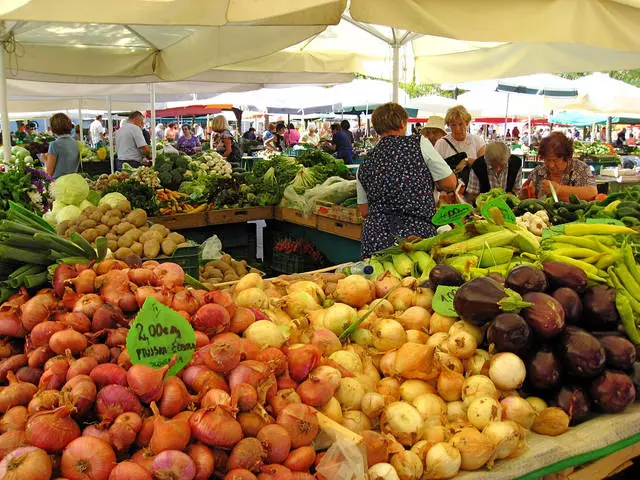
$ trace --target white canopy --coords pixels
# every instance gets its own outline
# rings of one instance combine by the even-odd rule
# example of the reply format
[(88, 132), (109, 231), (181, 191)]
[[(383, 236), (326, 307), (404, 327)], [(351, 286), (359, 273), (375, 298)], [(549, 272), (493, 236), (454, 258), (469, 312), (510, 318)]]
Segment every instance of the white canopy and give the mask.
[(419, 116), (439, 115), (443, 117), (445, 116), (446, 110), (458, 104), (459, 102), (453, 99), (436, 95), (426, 95), (408, 100), (405, 106), (411, 108), (417, 108), (419, 111)]
[(463, 105), (475, 117), (536, 116), (543, 116), (548, 114), (548, 109), (545, 108), (543, 96), (534, 95), (500, 92), (479, 89), (470, 91), (458, 96), (457, 103)]

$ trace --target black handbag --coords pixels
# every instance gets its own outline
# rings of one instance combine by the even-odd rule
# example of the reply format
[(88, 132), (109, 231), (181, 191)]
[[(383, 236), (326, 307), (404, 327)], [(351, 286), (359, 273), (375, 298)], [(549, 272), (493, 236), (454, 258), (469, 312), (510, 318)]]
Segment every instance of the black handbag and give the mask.
[[(444, 159), (445, 161), (454, 172), (460, 162), (469, 157), (466, 152), (459, 152), (453, 144), (447, 138), (443, 138), (451, 147), (456, 153), (455, 154)], [(456, 174), (459, 179), (466, 185), (467, 185), (470, 173), (470, 168), (467, 164), (461, 171)]]

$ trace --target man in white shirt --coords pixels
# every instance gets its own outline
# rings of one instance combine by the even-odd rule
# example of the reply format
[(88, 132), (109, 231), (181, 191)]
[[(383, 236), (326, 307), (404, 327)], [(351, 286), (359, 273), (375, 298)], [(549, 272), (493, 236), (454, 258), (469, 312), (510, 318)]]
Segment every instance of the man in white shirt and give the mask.
[(91, 144), (94, 148), (98, 146), (99, 143), (104, 143), (105, 138), (104, 133), (105, 135), (105, 129), (102, 123), (102, 115), (97, 115), (94, 121), (90, 125), (89, 131)]
[(197, 138), (202, 142), (203, 141), (205, 137), (204, 134), (204, 130), (200, 124), (198, 123), (196, 123), (194, 129), (195, 130), (194, 135)]
[(141, 112), (135, 111), (130, 114), (127, 120), (116, 133), (115, 144), (116, 142), (116, 151), (118, 160), (117, 165), (117, 170), (121, 170), (124, 163), (127, 163), (135, 168), (139, 167), (144, 158), (151, 159), (151, 152), (142, 132), (144, 125), (144, 117)]

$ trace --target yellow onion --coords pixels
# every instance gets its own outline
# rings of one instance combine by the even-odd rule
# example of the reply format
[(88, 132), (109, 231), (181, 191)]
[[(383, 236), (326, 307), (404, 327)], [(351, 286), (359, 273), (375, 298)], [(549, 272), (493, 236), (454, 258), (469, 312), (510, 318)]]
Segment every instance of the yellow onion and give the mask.
[(401, 399), (406, 402), (411, 403), (419, 396), (428, 393), (435, 394), (436, 392), (435, 388), (426, 382), (421, 380), (415, 379), (411, 379), (403, 382), (400, 386), (400, 391)]
[(374, 392), (376, 387), (377, 381), (372, 378), (364, 373), (359, 374), (355, 374), (354, 378), (361, 384), (364, 389), (365, 393), (368, 392)]
[(305, 314), (313, 311), (322, 309), (322, 307), (315, 301), (313, 296), (306, 292), (302, 291), (295, 291), (284, 297), (284, 302), (285, 310), (290, 317), (295, 319), (304, 315)]
[(474, 428), (466, 427), (452, 437), (450, 443), (459, 451), (461, 458), (461, 469), (466, 470), (477, 470), (486, 464), (491, 458), (495, 450), (494, 444), (484, 435)]
[(462, 387), (465, 380), (462, 374), (456, 372), (445, 367), (441, 371), (437, 381), (437, 390), (439, 395), (446, 401), (450, 402), (460, 400), (461, 397)]
[(406, 330), (407, 338), (407, 343), (413, 343), (426, 344), (430, 336), (426, 333), (418, 330), (408, 329), (410, 330)]
[(400, 399), (400, 384), (399, 380), (393, 377), (386, 377), (378, 381), (376, 385), (376, 391), (384, 396), (387, 403), (389, 403), (392, 401), (396, 401)]
[(464, 330), (460, 330), (453, 333), (450, 333), (446, 341), (446, 345), (447, 353), (461, 359), (466, 359), (472, 357), (476, 351), (477, 345), (475, 337), (470, 333)]
[(279, 327), (274, 323), (268, 320), (260, 320), (253, 323), (244, 331), (243, 336), (251, 341), (261, 348), (272, 347), (280, 348), (285, 343), (286, 339)]
[(366, 430), (371, 429), (371, 422), (367, 416), (361, 411), (357, 410), (350, 410), (343, 413), (343, 418), (342, 425), (352, 431), (356, 433), (361, 434)]
[(430, 313), (425, 308), (417, 306), (411, 306), (405, 310), (395, 318), (403, 325), (404, 328), (408, 330), (412, 329), (426, 332), (429, 328)]
[(321, 310), (316, 310), (309, 312), (307, 316), (309, 319), (311, 325), (316, 329), (324, 329), (324, 317), (326, 313), (327, 309), (319, 309)]
[(334, 395), (344, 410), (360, 410), (362, 398), (366, 392), (360, 382), (354, 378), (351, 377), (341, 378), (338, 387), (334, 394)]
[(538, 397), (527, 397), (526, 399), (534, 409), (536, 413), (536, 414), (540, 414), (546, 407), (547, 409), (547, 403), (542, 399)]
[(426, 393), (419, 396), (413, 400), (412, 404), (417, 410), (427, 425), (442, 425), (446, 420), (446, 405), (443, 399), (438, 395), (430, 393)]
[(401, 286), (396, 289), (389, 295), (388, 299), (393, 306), (396, 311), (402, 311), (407, 309), (412, 306), (413, 306), (414, 302), (415, 292), (409, 288)]
[(358, 345), (368, 346), (372, 345), (373, 340), (373, 336), (371, 331), (367, 329), (363, 328), (358, 328), (351, 334), (350, 339)]
[(420, 287), (416, 289), (414, 300), (414, 305), (422, 307), (428, 309), (432, 309), (432, 303), (434, 292), (429, 288), (424, 288)]
[(426, 440), (422, 439), (414, 444), (414, 445), (409, 449), (419, 457), (424, 465), (424, 459), (428, 451), (433, 445)]
[(379, 298), (383, 297), (397, 285), (400, 283), (400, 280), (393, 276), (387, 271), (380, 277), (374, 282), (375, 295)]
[(384, 409), (385, 405), (385, 397), (381, 394), (377, 392), (366, 392), (362, 398), (361, 405), (361, 411), (371, 419), (377, 418), (381, 414)]
[(450, 328), (448, 332), (451, 335), (459, 331), (465, 331), (471, 334), (475, 339), (477, 344), (481, 344), (483, 339), (483, 335), (482, 330), (478, 327), (466, 321), (461, 320), (455, 322)]
[(372, 360), (368, 355), (362, 360), (363, 368), (363, 373), (368, 377), (374, 382), (378, 382), (381, 378), (380, 373), (376, 367)]
[(526, 375), (526, 368), (523, 361), (516, 355), (510, 352), (501, 352), (492, 357), (489, 368), (489, 376), (497, 388), (501, 390), (510, 390), (519, 388), (522, 384)]
[(446, 427), (442, 425), (433, 425), (429, 426), (424, 426), (422, 433), (422, 438), (426, 441), (431, 445), (441, 442), (448, 441), (449, 437), (448, 431)]
[(371, 302), (370, 307), (374, 307), (373, 311), (371, 315), (376, 315), (380, 317), (389, 317), (394, 313), (394, 309), (392, 304), (388, 300), (383, 298), (379, 298)]
[(473, 375), (465, 379), (462, 389), (462, 399), (466, 409), (472, 401), (479, 397), (487, 396), (498, 400), (498, 392), (495, 386), (489, 377), (482, 375)]
[(333, 295), (336, 300), (356, 308), (360, 308), (369, 303), (374, 299), (375, 293), (374, 285), (368, 280), (362, 276), (358, 275), (352, 275), (338, 281), (337, 284), (336, 289)]
[(316, 283), (312, 281), (306, 281), (302, 280), (289, 284), (287, 287), (287, 293), (291, 294), (290, 293), (302, 291), (307, 293), (311, 295), (316, 303), (321, 304), (324, 302), (325, 298), (324, 292), (320, 286)]
[(273, 309), (267, 309), (262, 311), (269, 317), (272, 322), (278, 325), (290, 326), (292, 324), (292, 320), (290, 316), (279, 308), (275, 308)]
[(359, 356), (355, 353), (351, 351), (344, 350), (340, 350), (331, 354), (329, 358), (334, 361), (347, 370), (353, 373), (362, 373), (363, 369), (363, 365), (361, 360)]
[(444, 332), (438, 332), (434, 334), (431, 334), (426, 344), (435, 348), (441, 351), (446, 351), (446, 341), (448, 337), (448, 333)]
[(491, 422), (483, 429), (483, 433), (493, 444), (495, 448), (495, 459), (503, 459), (509, 457), (523, 440), (521, 430), (515, 422), (511, 421), (499, 421), (497, 422)]
[(391, 319), (382, 319), (372, 328), (373, 340), (373, 346), (380, 351), (386, 351), (397, 348), (406, 343), (406, 333), (403, 327), (398, 321)]
[(502, 407), (503, 415), (503, 420), (511, 420), (521, 425), (525, 428), (530, 429), (537, 415), (537, 414), (532, 405), (525, 399), (518, 396), (510, 396), (503, 399), (500, 403)]
[(358, 318), (356, 310), (352, 307), (343, 303), (336, 303), (324, 311), (323, 322), (323, 327), (331, 331), (339, 337), (347, 327), (348, 328)]
[(440, 442), (430, 448), (425, 457), (425, 478), (432, 479), (446, 479), (454, 477), (458, 474), (461, 464), (461, 456), (458, 450), (446, 442)]
[(429, 334), (432, 335), (436, 333), (448, 333), (448, 332), (452, 325), (456, 322), (456, 318), (452, 317), (447, 317), (435, 312), (431, 316), (429, 326)]
[(391, 350), (384, 353), (380, 359), (379, 363), (379, 367), (382, 374), (388, 377), (398, 375), (395, 364), (397, 356), (397, 350)]
[(403, 376), (409, 372), (419, 372), (421, 371), (426, 373), (431, 371), (434, 361), (434, 349), (428, 345), (413, 343), (405, 343), (397, 350), (395, 358), (395, 370), (399, 375)]
[(536, 418), (532, 426), (532, 430), (537, 433), (543, 435), (555, 436), (566, 432), (569, 428), (570, 419), (566, 412), (560, 408), (556, 407), (548, 407), (541, 412)]
[(266, 294), (261, 288), (251, 287), (236, 293), (234, 300), (235, 306), (244, 307), (250, 307), (263, 310), (269, 308), (269, 299)]
[(401, 480), (398, 475), (396, 471), (392, 465), (388, 463), (377, 463), (369, 468), (368, 473), (368, 478), (371, 480)]
[(340, 404), (335, 397), (331, 397), (329, 401), (319, 409), (319, 411), (336, 422), (341, 424), (343, 419), (342, 410)]
[(463, 402), (461, 401), (455, 401), (447, 403), (447, 418), (449, 422), (467, 422), (467, 417)]
[(249, 288), (256, 288), (263, 289), (263, 280), (260, 274), (253, 272), (245, 275), (238, 281), (234, 288), (234, 293), (236, 294), (240, 292)]
[(464, 372), (464, 367), (462, 361), (456, 357), (447, 353), (441, 352), (436, 352), (436, 358), (439, 364), (443, 368), (447, 368), (461, 374), (465, 373)]
[(481, 430), (489, 423), (501, 420), (502, 416), (502, 408), (499, 402), (493, 398), (489, 397), (478, 397), (468, 406), (467, 413), (468, 420), (472, 425)]
[(472, 356), (463, 362), (464, 368), (466, 373), (470, 375), (476, 375), (481, 374), (486, 375), (488, 372), (488, 368), (490, 360), (490, 354), (485, 350), (477, 349)]
[(397, 453), (392, 456), (390, 462), (395, 469), (400, 480), (420, 480), (423, 472), (423, 464), (421, 458), (416, 454), (408, 450), (404, 450)]
[(380, 422), (381, 431), (392, 434), (397, 441), (406, 446), (411, 446), (419, 439), (423, 425), (422, 416), (415, 407), (408, 403), (404, 402), (393, 402), (386, 406), (382, 414)]

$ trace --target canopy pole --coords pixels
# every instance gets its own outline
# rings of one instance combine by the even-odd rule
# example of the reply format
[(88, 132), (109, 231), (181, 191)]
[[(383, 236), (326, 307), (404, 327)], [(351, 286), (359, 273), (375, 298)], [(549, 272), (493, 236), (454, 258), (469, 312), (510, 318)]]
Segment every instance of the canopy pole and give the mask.
[(155, 132), (156, 124), (156, 106), (155, 108), (156, 100), (156, 87), (155, 83), (150, 83), (150, 101), (151, 121), (150, 119), (151, 127), (151, 142), (152, 158), (152, 162), (155, 162), (157, 151), (157, 147), (156, 143), (157, 141)]
[(108, 126), (109, 148), (110, 161), (111, 173), (114, 173), (115, 169), (115, 154), (114, 150), (115, 148), (113, 130), (113, 126), (112, 105), (111, 96), (107, 96), (107, 106)]
[(8, 112), (8, 95), (5, 71), (4, 60), (5, 51), (3, 42), (0, 42), (0, 101), (1, 113), (0, 120), (2, 131), (2, 142), (5, 161), (8, 161), (11, 157), (11, 141), (10, 126)]
[(611, 144), (612, 142), (612, 117), (608, 116), (606, 122), (606, 136), (607, 142)]
[(506, 142), (506, 140), (507, 125), (509, 106), (509, 93), (507, 93), (506, 106), (505, 116), (504, 127), (504, 136)]
[(78, 100), (78, 107), (79, 127), (79, 138), (82, 143), (83, 141), (83, 131), (82, 110), (82, 100), (80, 97)]
[(399, 61), (400, 47), (397, 43), (392, 45), (393, 55), (393, 89), (392, 98), (393, 102), (398, 102), (399, 92), (399, 77), (400, 63)]
[(533, 115), (529, 114), (529, 132), (527, 138), (527, 146), (529, 146), (530, 148), (531, 143), (531, 139), (533, 132), (533, 121), (532, 116)]

